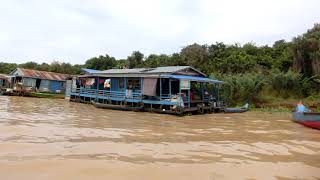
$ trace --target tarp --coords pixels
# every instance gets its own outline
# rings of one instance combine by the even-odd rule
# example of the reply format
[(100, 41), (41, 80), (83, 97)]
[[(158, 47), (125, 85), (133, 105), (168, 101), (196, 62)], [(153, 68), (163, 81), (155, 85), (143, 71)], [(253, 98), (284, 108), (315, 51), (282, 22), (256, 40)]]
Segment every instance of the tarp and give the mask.
[(143, 85), (143, 95), (153, 96), (157, 96), (156, 95), (157, 79), (155, 78), (144, 78)]
[(208, 78), (198, 77), (193, 76), (177, 75), (160, 75), (160, 77), (165, 78), (169, 78), (180, 79), (194, 81), (202, 82), (206, 82), (216, 84), (225, 83), (222, 81), (216, 80)]

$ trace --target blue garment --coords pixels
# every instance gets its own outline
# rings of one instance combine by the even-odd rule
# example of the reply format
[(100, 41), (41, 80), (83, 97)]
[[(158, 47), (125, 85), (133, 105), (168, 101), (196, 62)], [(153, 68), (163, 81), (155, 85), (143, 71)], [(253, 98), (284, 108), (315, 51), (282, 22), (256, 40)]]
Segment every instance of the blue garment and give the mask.
[(307, 111), (306, 107), (302, 104), (298, 104), (296, 108), (296, 111), (299, 112), (307, 112)]

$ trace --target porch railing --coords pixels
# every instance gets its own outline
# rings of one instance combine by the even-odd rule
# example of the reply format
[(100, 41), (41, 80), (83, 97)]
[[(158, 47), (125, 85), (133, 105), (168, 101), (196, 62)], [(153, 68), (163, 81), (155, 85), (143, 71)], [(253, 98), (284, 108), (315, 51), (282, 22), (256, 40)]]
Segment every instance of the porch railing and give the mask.
[(141, 92), (134, 92), (127, 94), (126, 92), (120, 91), (101, 90), (94, 89), (76, 88), (77, 89), (72, 89), (71, 93), (79, 94), (80, 95), (85, 95), (98, 96), (103, 97), (118, 98), (125, 99), (123, 98), (130, 99), (142, 99), (142, 95)]

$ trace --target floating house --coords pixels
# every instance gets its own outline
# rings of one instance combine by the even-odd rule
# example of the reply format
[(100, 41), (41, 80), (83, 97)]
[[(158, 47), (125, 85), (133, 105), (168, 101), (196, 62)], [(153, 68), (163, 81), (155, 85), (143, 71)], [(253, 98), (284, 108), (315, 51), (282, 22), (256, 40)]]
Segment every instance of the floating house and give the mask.
[(17, 68), (9, 74), (13, 76), (11, 88), (16, 92), (26, 92), (30, 91), (41, 92), (62, 93), (64, 93), (66, 89), (66, 80), (69, 76), (70, 75), (51, 72), (42, 71), (26, 69), (21, 68)]
[(4, 90), (6, 88), (10, 87), (12, 77), (10, 75), (6, 74), (0, 74), (0, 90)]
[(146, 68), (124, 69), (111, 69), (103, 71), (84, 69), (85, 74), (77, 77), (72, 84), (72, 89), (70, 95), (70, 101), (93, 103), (96, 107), (104, 108), (128, 110), (150, 111), (175, 114), (182, 114), (190, 112), (206, 113), (223, 110), (223, 103), (219, 98), (219, 91), (222, 81), (207, 78), (205, 74), (190, 66), (166, 66), (168, 67)]

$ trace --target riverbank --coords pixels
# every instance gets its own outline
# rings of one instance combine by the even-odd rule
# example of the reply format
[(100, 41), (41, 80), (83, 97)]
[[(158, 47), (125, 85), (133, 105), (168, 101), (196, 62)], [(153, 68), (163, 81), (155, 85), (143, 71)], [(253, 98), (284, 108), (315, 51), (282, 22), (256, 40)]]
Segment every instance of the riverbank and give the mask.
[(290, 112), (295, 109), (296, 106), (298, 102), (302, 101), (308, 108), (314, 111), (319, 111), (320, 113), (320, 95), (316, 96), (311, 96), (306, 98), (300, 99), (296, 99), (290, 98), (286, 99), (280, 98), (273, 98), (265, 102), (261, 103), (251, 104), (250, 106), (250, 110), (258, 111), (271, 112)]

